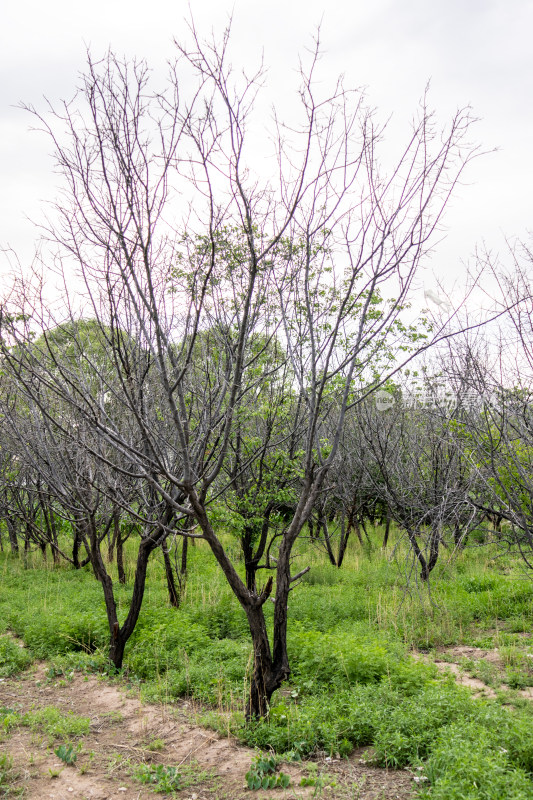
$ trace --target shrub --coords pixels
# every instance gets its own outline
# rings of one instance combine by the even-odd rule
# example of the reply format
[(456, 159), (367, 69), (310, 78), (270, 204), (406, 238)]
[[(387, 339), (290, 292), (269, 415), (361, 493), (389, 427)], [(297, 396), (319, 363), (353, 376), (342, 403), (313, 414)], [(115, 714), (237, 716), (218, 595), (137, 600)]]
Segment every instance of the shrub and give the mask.
[(6, 635), (0, 635), (0, 677), (7, 677), (26, 668), (31, 662), (32, 658), (29, 652), (10, 637)]
[(442, 731), (424, 768), (424, 772), (431, 786), (431, 791), (423, 795), (435, 800), (463, 800), (467, 798), (478, 800), (530, 800), (533, 795), (533, 786), (525, 772), (510, 761), (508, 751), (503, 747), (494, 745), (495, 732), (491, 734), (485, 727), (476, 722), (461, 722), (450, 725)]

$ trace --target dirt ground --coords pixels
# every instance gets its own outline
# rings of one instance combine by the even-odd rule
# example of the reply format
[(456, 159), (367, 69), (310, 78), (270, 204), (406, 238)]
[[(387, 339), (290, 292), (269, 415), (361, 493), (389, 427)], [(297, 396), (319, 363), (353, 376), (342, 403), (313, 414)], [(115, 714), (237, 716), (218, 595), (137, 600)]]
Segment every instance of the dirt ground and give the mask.
[[(496, 690), (482, 680), (469, 674), (464, 662), (482, 662), (493, 666), (500, 679), (499, 691), (508, 691), (510, 687), (503, 682), (505, 674), (502, 659), (497, 649), (485, 649), (463, 645), (449, 647), (444, 647), (440, 649), (435, 657), (431, 658), (425, 654), (416, 652), (412, 653), (413, 657), (428, 662), (433, 662), (441, 672), (449, 671), (454, 675), (456, 682), (471, 689), (475, 697), (496, 698)], [(527, 687), (523, 689), (516, 690), (516, 695), (533, 701), (533, 687)]]
[[(322, 797), (334, 800), (406, 800), (413, 797), (416, 787), (415, 779), (408, 771), (390, 771), (370, 766), (365, 761), (369, 751), (358, 750), (348, 759), (339, 760), (324, 758), (300, 764), (283, 764), (281, 769), (292, 778), (289, 789), (251, 790), (246, 787), (245, 776), (256, 752), (195, 724), (195, 707), (186, 701), (170, 705), (145, 705), (132, 691), (128, 692), (117, 683), (95, 677), (75, 674), (69, 679), (48, 679), (46, 664), (37, 664), (21, 676), (0, 680), (0, 705), (21, 712), (54, 705), (64, 713), (69, 711), (90, 718), (90, 732), (80, 739), (80, 750), (75, 765), (67, 766), (53, 753), (59, 742), (52, 743), (44, 733), (17, 726), (0, 739), (0, 752), (10, 753), (18, 776), (15, 788), (24, 788), (23, 797), (28, 800), (148, 800), (156, 797), (151, 787), (138, 783), (133, 774), (141, 763), (179, 767), (188, 785), (174, 795), (185, 800), (263, 800)], [(300, 787), (301, 778), (316, 778), (313, 786)]]

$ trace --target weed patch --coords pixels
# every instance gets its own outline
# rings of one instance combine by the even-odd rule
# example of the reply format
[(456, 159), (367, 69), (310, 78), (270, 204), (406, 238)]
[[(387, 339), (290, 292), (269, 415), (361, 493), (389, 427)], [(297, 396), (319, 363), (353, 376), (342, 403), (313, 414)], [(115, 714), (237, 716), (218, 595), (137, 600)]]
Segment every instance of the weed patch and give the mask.
[(465, 721), (449, 726), (441, 732), (424, 767), (423, 777), (427, 778), (432, 790), (422, 792), (421, 797), (437, 800), (463, 800), (468, 797), (478, 800), (530, 800), (533, 795), (533, 789), (530, 779), (524, 770), (512, 762), (509, 752), (502, 745), (495, 745), (494, 738), (486, 728), (478, 723)]
[(12, 759), (7, 753), (0, 753), (0, 798), (6, 798), (21, 797), (24, 791), (23, 787), (17, 785), (19, 777), (18, 771), (14, 768)]
[(11, 731), (15, 727), (21, 723), (21, 715), (15, 710), (4, 706), (0, 706), (0, 739)]
[(63, 761), (67, 765), (72, 765), (76, 762), (77, 758), (78, 752), (72, 745), (62, 745), (57, 748), (53, 751), (61, 761)]
[(20, 718), (20, 724), (42, 734), (46, 735), (51, 743), (56, 739), (66, 740), (83, 736), (88, 734), (89, 730), (90, 722), (88, 718), (77, 715), (70, 711), (64, 713), (54, 706), (49, 706), (28, 712)]
[(278, 763), (278, 759), (272, 756), (261, 755), (254, 758), (250, 767), (245, 776), (246, 782), (249, 789), (253, 790), (257, 790), (261, 789), (266, 790), (277, 788), (287, 788), (290, 784), (290, 777), (284, 772), (277, 773)]
[(187, 765), (182, 765), (179, 767), (167, 766), (160, 764), (155, 765), (151, 764), (141, 764), (136, 767), (133, 772), (134, 779), (141, 783), (149, 786), (156, 792), (173, 795), (177, 792), (181, 790), (201, 783), (211, 777), (207, 771), (201, 770), (195, 762)]
[(6, 635), (0, 635), (0, 677), (8, 677), (26, 668), (32, 661), (31, 655), (26, 649), (21, 647), (10, 637)]

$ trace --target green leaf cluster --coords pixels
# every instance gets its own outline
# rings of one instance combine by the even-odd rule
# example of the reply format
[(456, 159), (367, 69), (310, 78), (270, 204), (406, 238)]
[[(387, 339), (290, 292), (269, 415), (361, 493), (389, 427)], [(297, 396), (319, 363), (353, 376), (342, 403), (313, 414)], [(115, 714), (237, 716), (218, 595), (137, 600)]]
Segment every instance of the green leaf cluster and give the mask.
[(277, 773), (277, 769), (279, 760), (272, 756), (260, 755), (253, 760), (250, 768), (245, 776), (248, 788), (254, 790), (262, 789), (267, 790), (279, 787), (286, 788), (290, 785), (290, 777), (283, 772)]

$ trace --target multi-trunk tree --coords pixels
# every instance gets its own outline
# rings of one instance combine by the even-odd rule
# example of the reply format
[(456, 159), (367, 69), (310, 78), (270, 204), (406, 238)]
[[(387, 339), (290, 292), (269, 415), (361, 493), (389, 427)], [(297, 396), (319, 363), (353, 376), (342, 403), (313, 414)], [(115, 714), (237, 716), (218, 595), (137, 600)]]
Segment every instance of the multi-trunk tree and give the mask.
[[(326, 479), (338, 455), (347, 416), (419, 350), (451, 332), (436, 327), (428, 338), (418, 340), (415, 330), (399, 323), (418, 268), (433, 245), (448, 198), (472, 155), (469, 112), (459, 111), (442, 132), (424, 102), (393, 167), (385, 169), (378, 158), (384, 132), (360, 92), (347, 91), (340, 81), (327, 93), (318, 77), (319, 43), (302, 69), (291, 121), (274, 117), (269, 139), (260, 140), (264, 121), (254, 119), (254, 101), (266, 77), (262, 67), (249, 78), (231, 72), (228, 34), (219, 42), (202, 42), (192, 27), (192, 45), (182, 48), (165, 87), (151, 88), (148, 68), (142, 63), (124, 63), (111, 54), (98, 63), (91, 60), (75, 100), (36, 117), (53, 142), (63, 195), (48, 223), (47, 238), (56, 244), (56, 262), (77, 274), (77, 287), (108, 351), (105, 367), (98, 367), (98, 395), (66, 386), (64, 376), (50, 377), (55, 393), (73, 406), (95, 439), (90, 452), (110, 468), (136, 477), (165, 509), (159, 530), (162, 536), (184, 517), (206, 541), (247, 616), (255, 655), (247, 712), (250, 716), (265, 715), (272, 694), (290, 674), (287, 646), (288, 596), (297, 579), (293, 567), (293, 547), (327, 485)], [(241, 516), (255, 499), (269, 539), (263, 548), (261, 524), (253, 518), (246, 579), (217, 532), (216, 500), (226, 493)], [(31, 346), (31, 328), (51, 328), (50, 311), (26, 293), (17, 319), (10, 327), (19, 347)], [(290, 503), (284, 503), (282, 524), (270, 525), (276, 504), (290, 488)], [(269, 636), (263, 607), (269, 596), (275, 601), (273, 629)], [(64, 304), (74, 318), (78, 300), (72, 295)], [(261, 423), (253, 414), (269, 403)], [(137, 358), (130, 364), (131, 341), (136, 343)], [(257, 569), (267, 569), (264, 583), (257, 580)]]

